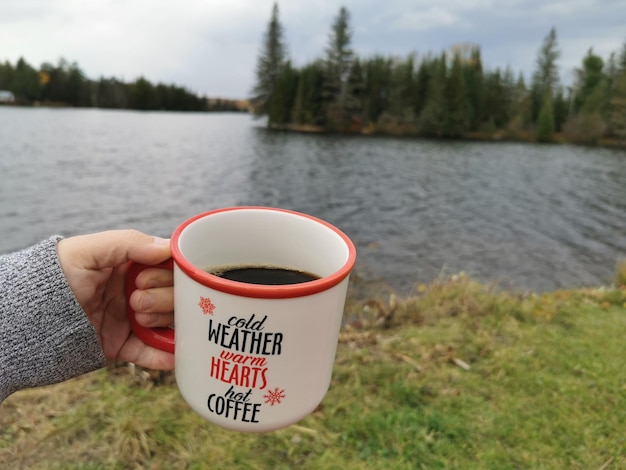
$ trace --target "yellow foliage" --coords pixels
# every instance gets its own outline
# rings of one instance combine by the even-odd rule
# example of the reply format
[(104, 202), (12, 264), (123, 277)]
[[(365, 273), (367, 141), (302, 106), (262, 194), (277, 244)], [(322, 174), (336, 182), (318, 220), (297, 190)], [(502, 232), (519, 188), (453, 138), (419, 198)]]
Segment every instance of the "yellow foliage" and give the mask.
[(42, 86), (47, 84), (50, 80), (50, 76), (47, 72), (43, 71), (40, 71), (38, 75), (39, 75), (39, 81)]

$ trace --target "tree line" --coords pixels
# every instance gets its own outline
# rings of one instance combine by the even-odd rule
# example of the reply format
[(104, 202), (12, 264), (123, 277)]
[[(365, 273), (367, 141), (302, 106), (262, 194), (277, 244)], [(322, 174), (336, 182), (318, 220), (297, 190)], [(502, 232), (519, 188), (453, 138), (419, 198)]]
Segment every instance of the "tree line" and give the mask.
[(241, 103), (232, 100), (208, 99), (177, 85), (160, 83), (154, 84), (142, 76), (128, 83), (118, 79), (101, 77), (97, 80), (88, 79), (75, 61), (71, 63), (61, 57), (56, 66), (45, 62), (38, 70), (20, 57), (13, 66), (8, 60), (0, 64), (0, 90), (7, 90), (12, 92), (16, 98), (17, 103), (25, 105), (42, 104), (78, 107), (91, 107), (119, 109), (180, 111), (242, 111)]
[(309, 127), (324, 131), (366, 133), (384, 133), (444, 138), (480, 137), (521, 139), (548, 142), (557, 139), (580, 143), (596, 143), (602, 138), (626, 141), (626, 41), (620, 52), (611, 54), (607, 61), (589, 49), (576, 72), (576, 79), (572, 86), (566, 87), (559, 80), (558, 60), (560, 56), (556, 30), (552, 28), (538, 49), (535, 69), (529, 84), (521, 73), (515, 74), (511, 68), (488, 70), (483, 66), (479, 45), (460, 44), (441, 54), (411, 55), (405, 58), (383, 56), (359, 57), (351, 49), (352, 31), (349, 11), (343, 6), (332, 23), (324, 56), (301, 67), (295, 67), (288, 57), (283, 25), (280, 21), (278, 5), (274, 4), (257, 61), (256, 78), (251, 100), (256, 116), (266, 116), (269, 127), (303, 129)]

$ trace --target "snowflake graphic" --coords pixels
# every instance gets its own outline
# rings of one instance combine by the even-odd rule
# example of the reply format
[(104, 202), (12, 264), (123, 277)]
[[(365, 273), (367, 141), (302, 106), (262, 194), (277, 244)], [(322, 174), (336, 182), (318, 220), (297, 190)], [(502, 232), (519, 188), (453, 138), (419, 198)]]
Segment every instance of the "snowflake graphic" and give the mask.
[(270, 390), (264, 395), (265, 403), (269, 403), (272, 407), (275, 404), (280, 404), (285, 397), (285, 391), (277, 387), (273, 390)]
[(199, 305), (205, 315), (206, 314), (213, 315), (214, 310), (216, 306), (214, 305), (209, 297), (205, 297), (207, 298), (201, 296), (200, 299)]

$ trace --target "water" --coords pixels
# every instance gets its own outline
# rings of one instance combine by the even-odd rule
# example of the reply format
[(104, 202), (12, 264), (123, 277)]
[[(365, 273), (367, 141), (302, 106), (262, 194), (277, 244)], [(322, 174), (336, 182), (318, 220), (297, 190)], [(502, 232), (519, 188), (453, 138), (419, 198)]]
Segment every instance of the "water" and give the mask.
[(504, 143), (434, 142), (408, 139), (310, 135), (269, 132), (245, 114), (140, 113), (122, 111), (0, 108), (0, 253), (17, 250), (55, 233), (69, 235), (129, 226), (155, 235), (168, 236), (179, 223), (194, 214), (214, 208), (235, 205), (271, 205), (307, 212), (336, 224), (356, 241), (359, 257), (356, 274), (363, 280), (383, 282), (401, 293), (409, 292), (416, 284), (462, 270), (483, 281), (499, 281), (518, 289), (548, 290), (610, 283), (617, 260), (626, 256), (626, 152), (592, 148)]

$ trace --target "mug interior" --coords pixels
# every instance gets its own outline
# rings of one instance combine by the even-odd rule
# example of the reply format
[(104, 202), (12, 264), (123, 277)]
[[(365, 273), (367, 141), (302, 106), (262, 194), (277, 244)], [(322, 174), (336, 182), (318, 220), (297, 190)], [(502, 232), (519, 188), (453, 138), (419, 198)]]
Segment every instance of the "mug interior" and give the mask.
[[(356, 258), (356, 251), (353, 244), (345, 234), (335, 227), (314, 217), (287, 210), (261, 207), (237, 207), (208, 212), (197, 216), (184, 223), (177, 229), (172, 238), (172, 249), (174, 259), (181, 269), (197, 281), (223, 291), (254, 297), (286, 297), (306, 295), (324, 290), (338, 283), (349, 275)], [(245, 284), (247, 293), (240, 291), (242, 283), (231, 281), (209, 274), (212, 269), (225, 266), (268, 266), (288, 268), (307, 272), (322, 278), (308, 283), (274, 286)]]

